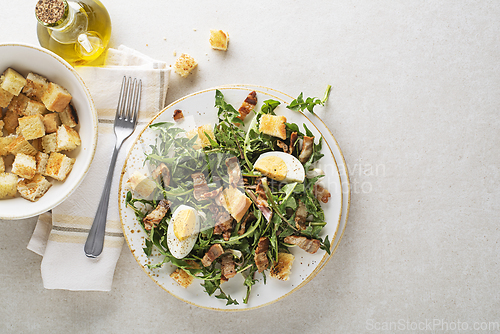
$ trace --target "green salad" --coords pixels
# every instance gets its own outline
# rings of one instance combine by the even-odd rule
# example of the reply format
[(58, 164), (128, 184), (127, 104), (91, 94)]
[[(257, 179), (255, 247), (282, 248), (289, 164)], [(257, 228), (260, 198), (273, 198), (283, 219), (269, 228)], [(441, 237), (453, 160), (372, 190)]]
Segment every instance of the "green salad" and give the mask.
[[(199, 280), (207, 294), (226, 301), (226, 305), (247, 303), (253, 286), (257, 283), (256, 273), (261, 272), (264, 285), (269, 276), (283, 280), (287, 280), (293, 260), (289, 247), (299, 247), (310, 253), (325, 251), (330, 254), (330, 241), (328, 236), (322, 237), (322, 230), (326, 224), (325, 215), (320, 202), (327, 203), (331, 194), (317, 182), (323, 175), (315, 166), (322, 157), (322, 138), (315, 137), (305, 124), (300, 125), (286, 122), (286, 118), (274, 112), (281, 102), (274, 100), (265, 100), (257, 111), (257, 94), (251, 91), (238, 110), (226, 101), (220, 90), (215, 92), (215, 107), (218, 111), (218, 124), (198, 127), (195, 131), (186, 131), (176, 124), (182, 121), (182, 111), (176, 110), (176, 121), (151, 124), (148, 131), (154, 131), (156, 140), (145, 152), (145, 161), (152, 171), (147, 183), (143, 179), (129, 182), (132, 191), (127, 192), (126, 202), (147, 234), (143, 250), (148, 257), (155, 251), (161, 253), (162, 261), (147, 266), (157, 269), (167, 263), (173, 264), (178, 269), (170, 276), (186, 288), (192, 281)], [(223, 291), (223, 283), (238, 274), (243, 275), (246, 295), (240, 302)], [(313, 112), (314, 105), (323, 105), (328, 97), (330, 86), (323, 99), (313, 98), (303, 99), (302, 94), (289, 105), (288, 109)], [(245, 126), (247, 114), (253, 119)], [(144, 192), (145, 185), (149, 185), (149, 191)]]

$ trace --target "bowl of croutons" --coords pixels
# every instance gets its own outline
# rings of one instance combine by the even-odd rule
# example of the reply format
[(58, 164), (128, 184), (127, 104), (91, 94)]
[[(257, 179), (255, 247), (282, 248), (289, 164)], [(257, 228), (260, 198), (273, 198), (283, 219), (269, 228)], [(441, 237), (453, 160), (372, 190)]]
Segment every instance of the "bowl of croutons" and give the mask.
[(65, 200), (80, 184), (86, 175), (94, 156), (97, 142), (97, 113), (89, 90), (75, 69), (64, 60), (50, 51), (43, 48), (24, 44), (0, 44), (0, 215), (0, 219), (20, 219), (36, 216), (53, 208)]

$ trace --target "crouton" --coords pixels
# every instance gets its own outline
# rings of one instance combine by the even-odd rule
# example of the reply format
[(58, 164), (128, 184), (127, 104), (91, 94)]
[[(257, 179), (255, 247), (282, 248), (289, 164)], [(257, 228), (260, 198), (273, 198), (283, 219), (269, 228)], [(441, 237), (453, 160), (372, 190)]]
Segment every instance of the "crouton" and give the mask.
[(10, 173), (0, 173), (0, 199), (15, 197), (17, 192), (17, 188), (18, 176), (14, 174)]
[(197, 130), (200, 141), (202, 147), (206, 147), (211, 145), (210, 141), (207, 136), (208, 135), (211, 139), (215, 141), (215, 136), (213, 130), (213, 125), (211, 124), (206, 124), (197, 128)]
[(146, 177), (145, 175), (138, 171), (135, 171), (129, 178), (127, 181), (127, 186), (134, 191), (144, 198), (149, 197), (156, 187), (156, 183), (151, 179)]
[(35, 176), (36, 170), (36, 162), (35, 157), (27, 154), (20, 153), (16, 155), (14, 161), (12, 165), (12, 173), (13, 173), (23, 178), (31, 179)]
[(23, 115), (25, 116), (29, 116), (38, 114), (42, 115), (46, 113), (47, 111), (44, 104), (41, 102), (30, 99), (29, 98), (25, 109)]
[(30, 141), (31, 145), (34, 147), (37, 152), (42, 151), (43, 151), (42, 141), (42, 137), (41, 137)]
[(0, 158), (0, 173), (4, 173), (5, 171), (5, 164), (4, 159), (1, 155)]
[(69, 151), (73, 150), (81, 144), (81, 140), (79, 135), (77, 131), (70, 127), (65, 125), (61, 125), (58, 129), (56, 135), (57, 133), (57, 151)]
[(56, 152), (51, 152), (47, 162), (46, 168), (45, 175), (53, 178), (60, 181), (63, 181), (71, 171), (74, 163), (75, 159), (70, 158), (63, 154)]
[(33, 73), (29, 73), (26, 78), (26, 83), (24, 87), (22, 92), (28, 96), (31, 99), (41, 102), (41, 99), (44, 93), (47, 89), (49, 84), (48, 80), (44, 77), (40, 75)]
[(170, 276), (170, 277), (183, 287), (186, 288), (193, 282), (194, 278), (181, 268), (177, 268)]
[(52, 82), (50, 82), (47, 89), (42, 96), (42, 101), (47, 109), (50, 111), (54, 111), (61, 112), (67, 107), (72, 98), (70, 94), (66, 89), (59, 85)]
[(31, 180), (27, 179), (21, 180), (17, 185), (17, 190), (23, 198), (27, 199), (33, 202), (37, 200), (44, 195), (47, 191), (52, 185), (45, 177), (37, 173)]
[(43, 121), (45, 128), (45, 132), (48, 134), (56, 132), (58, 128), (61, 124), (61, 119), (60, 121), (59, 113), (50, 113), (43, 116)]
[(229, 41), (229, 37), (228, 33), (221, 30), (215, 30), (211, 29), (210, 32), (210, 39), (209, 39), (211, 47), (216, 50), (220, 50), (225, 51), (227, 50), (228, 43)]
[(36, 173), (39, 174), (45, 175), (46, 171), (47, 161), (48, 163), (49, 154), (41, 152), (39, 152), (35, 155), (36, 165)]
[(14, 96), (14, 95), (5, 90), (1, 88), (0, 89), (0, 108), (4, 108), (8, 106)]
[(20, 74), (11, 68), (7, 68), (3, 73), (0, 79), (0, 87), (6, 91), (16, 96), (18, 96), (26, 83), (26, 79)]
[(21, 153), (29, 155), (35, 155), (37, 152), (35, 148), (21, 135), (18, 135), (7, 147), (8, 152), (15, 155)]
[(197, 64), (197, 63), (194, 58), (187, 54), (182, 54), (177, 60), (174, 65), (174, 71), (180, 75), (182, 77), (186, 77), (196, 68)]
[(9, 154), (10, 154), (10, 151), (8, 149), (8, 147), (16, 137), (17, 136), (11, 135), (10, 136), (2, 137), (0, 137), (0, 156), (5, 156)]
[(42, 137), (42, 144), (43, 152), (48, 153), (57, 152), (57, 133), (51, 133), (53, 134), (49, 134)]
[(21, 133), (26, 140), (30, 140), (42, 137), (45, 135), (45, 128), (42, 115), (37, 114), (35, 115), (22, 117), (18, 120)]
[(7, 110), (15, 112), (18, 116), (22, 116), (26, 113), (25, 112), (29, 99), (26, 95), (22, 94), (17, 95), (19, 96), (14, 96), (11, 101), (7, 107)]
[(4, 129), (10, 134), (11, 134), (15, 133), (18, 126), (18, 116), (15, 112), (11, 110), (7, 110), (5, 115), (3, 119), (4, 123)]
[(78, 118), (76, 113), (74, 109), (71, 104), (68, 104), (68, 105), (62, 112), (58, 113), (59, 116), (61, 120), (62, 124), (66, 125), (70, 127), (75, 127), (78, 123)]
[(286, 116), (278, 116), (267, 114), (263, 114), (260, 120), (259, 131), (265, 134), (280, 138), (284, 140), (286, 139)]
[(3, 128), (5, 124), (3, 120), (0, 120), (0, 137), (3, 137)]
[(252, 201), (242, 192), (237, 188), (232, 186), (223, 190), (223, 194), (224, 200), (222, 203), (223, 206), (234, 219), (238, 222), (242, 219), (245, 214), (252, 203)]
[(270, 277), (276, 278), (280, 280), (287, 281), (289, 277), (293, 263), (295, 258), (293, 254), (287, 253), (278, 253), (278, 261), (274, 263), (274, 264), (270, 271)]

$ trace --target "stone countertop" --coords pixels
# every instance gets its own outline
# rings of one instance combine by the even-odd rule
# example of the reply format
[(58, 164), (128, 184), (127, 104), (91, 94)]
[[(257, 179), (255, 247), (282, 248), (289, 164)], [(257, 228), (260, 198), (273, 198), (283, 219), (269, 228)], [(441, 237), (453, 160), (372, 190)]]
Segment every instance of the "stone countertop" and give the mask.
[[(500, 332), (499, 220), (500, 216), (500, 62), (500, 3), (496, 1), (353, 1), (255, 1), (244, 4), (232, 1), (213, 2), (102, 0), (113, 20), (111, 48), (123, 44), (171, 64), (183, 52), (198, 60), (198, 69), (185, 80), (172, 72), (167, 99), (169, 103), (189, 93), (219, 85), (246, 83), (271, 87), (290, 95), (321, 96), (329, 83), (333, 87), (328, 104), (317, 110), (340, 144), (350, 172), (351, 188), (350, 217), (339, 248), (325, 268), (308, 284), (282, 300), (264, 308), (238, 313), (210, 311), (186, 304), (160, 289), (145, 275), (125, 245), (118, 263), (111, 292), (77, 292), (43, 289), (40, 273), (40, 257), (25, 248), (35, 226), (35, 220), (1, 221), (0, 254), (2, 310), (0, 314), (0, 332), (34, 333), (153, 333), (221, 333), (237, 331), (243, 333), (289, 333)], [(33, 1), (0, 1), (0, 43), (15, 42), (37, 44)], [(209, 29), (226, 29), (231, 37), (227, 53), (212, 50), (208, 44)]]

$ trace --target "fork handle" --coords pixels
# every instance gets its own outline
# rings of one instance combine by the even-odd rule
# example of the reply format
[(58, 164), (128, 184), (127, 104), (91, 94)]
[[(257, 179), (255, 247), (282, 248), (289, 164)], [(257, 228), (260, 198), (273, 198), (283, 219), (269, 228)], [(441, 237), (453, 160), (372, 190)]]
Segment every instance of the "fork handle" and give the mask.
[(84, 247), (84, 251), (87, 257), (94, 258), (100, 255), (103, 249), (104, 238), (110, 192), (111, 184), (118, 153), (121, 144), (119, 145), (115, 145), (104, 187), (95, 217)]

